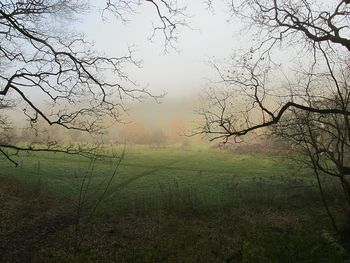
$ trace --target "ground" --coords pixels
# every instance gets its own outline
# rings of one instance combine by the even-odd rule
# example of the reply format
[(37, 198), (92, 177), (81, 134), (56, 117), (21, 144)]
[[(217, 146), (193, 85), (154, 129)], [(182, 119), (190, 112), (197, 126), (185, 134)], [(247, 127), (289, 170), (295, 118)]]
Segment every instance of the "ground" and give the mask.
[[(104, 192), (118, 161), (99, 160), (94, 164), (84, 158), (57, 154), (24, 154), (18, 157), (19, 167), (15, 168), (9, 163), (2, 162), (0, 176), (0, 256), (1, 262), (345, 262), (349, 256), (346, 248), (337, 240), (323, 206), (312, 172), (291, 160), (291, 156), (266, 154), (238, 153), (205, 147), (195, 147), (184, 149), (172, 147), (154, 149), (144, 146), (133, 146), (126, 149), (125, 157), (120, 164), (107, 192)], [(322, 178), (327, 190), (327, 197), (339, 223), (343, 221), (343, 198), (336, 182), (328, 178)], [(122, 152), (121, 148), (115, 147), (113, 151)]]

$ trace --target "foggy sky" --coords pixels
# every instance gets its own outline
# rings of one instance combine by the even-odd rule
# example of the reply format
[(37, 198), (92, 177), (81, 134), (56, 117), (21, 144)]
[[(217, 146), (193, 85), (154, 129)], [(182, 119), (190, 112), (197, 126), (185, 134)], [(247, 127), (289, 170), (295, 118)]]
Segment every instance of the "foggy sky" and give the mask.
[(133, 68), (128, 69), (129, 75), (141, 85), (148, 85), (150, 91), (155, 94), (166, 92), (168, 97), (180, 97), (197, 94), (210, 78), (215, 78), (215, 73), (207, 62), (214, 57), (225, 58), (235, 49), (242, 45), (242, 37), (238, 32), (241, 26), (237, 21), (226, 22), (229, 18), (228, 7), (217, 2), (214, 13), (207, 10), (205, 4), (201, 1), (186, 1), (188, 6), (187, 13), (192, 16), (189, 19), (191, 28), (180, 28), (179, 40), (176, 44), (176, 50), (170, 49), (168, 54), (164, 54), (164, 48), (162, 35), (158, 35), (152, 43), (148, 38), (152, 33), (152, 22), (157, 22), (157, 15), (153, 6), (149, 4), (142, 5), (139, 10), (139, 14), (129, 16), (131, 21), (125, 24), (111, 16), (106, 16), (108, 21), (102, 21), (99, 12), (93, 12), (84, 18), (80, 23), (81, 30), (85, 32), (88, 39), (95, 42), (95, 47), (109, 56), (120, 56), (126, 53), (128, 46), (134, 46), (135, 57), (143, 61), (141, 69)]

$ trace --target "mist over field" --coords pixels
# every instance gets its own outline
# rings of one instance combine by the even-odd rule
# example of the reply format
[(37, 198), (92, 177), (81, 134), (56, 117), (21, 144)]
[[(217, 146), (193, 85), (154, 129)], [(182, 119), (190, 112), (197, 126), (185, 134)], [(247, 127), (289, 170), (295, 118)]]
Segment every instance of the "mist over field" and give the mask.
[(175, 0), (1, 0), (0, 5), (0, 263), (114, 262), (123, 263), (235, 262), (240, 263), (263, 262), (350, 262), (350, 1), (275, 0), (199, 1)]
[[(85, 132), (73, 131), (68, 131), (63, 128), (51, 127), (43, 122), (38, 122), (35, 126), (40, 132), (31, 129), (24, 120), (19, 117), (14, 123), (13, 128), (9, 132), (18, 142), (25, 142), (32, 140), (44, 143), (48, 140), (55, 140), (64, 143), (70, 143), (75, 142), (86, 143), (125, 144), (157, 145), (186, 144), (193, 142), (196, 143), (205, 143), (209, 140), (203, 136), (191, 136), (199, 123), (200, 118), (195, 112), (199, 105), (199, 96), (171, 98), (166, 97), (162, 98), (158, 101), (152, 100), (147, 100), (143, 102), (131, 102), (124, 105), (127, 110), (122, 117), (122, 123), (116, 123), (108, 119), (104, 120), (106, 127), (99, 135), (91, 135)], [(19, 112), (11, 112), (11, 114), (19, 114)]]

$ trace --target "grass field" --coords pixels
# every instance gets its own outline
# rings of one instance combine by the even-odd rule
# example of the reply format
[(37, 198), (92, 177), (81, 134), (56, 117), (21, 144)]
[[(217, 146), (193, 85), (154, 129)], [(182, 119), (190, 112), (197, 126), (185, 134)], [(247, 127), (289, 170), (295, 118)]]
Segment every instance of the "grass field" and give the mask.
[[(0, 172), (2, 184), (0, 199), (2, 205), (0, 227), (4, 262), (22, 262), (24, 256), (34, 262), (344, 262), (348, 256), (346, 250), (335, 241), (329, 220), (324, 210), (313, 174), (307, 169), (302, 169), (286, 155), (275, 156), (266, 154), (241, 154), (205, 147), (196, 147), (186, 150), (174, 147), (155, 149), (144, 146), (128, 147), (107, 192), (103, 194), (117, 161), (98, 160), (91, 170), (91, 162), (81, 157), (56, 154), (34, 154), (18, 156), (19, 167), (15, 168), (9, 163), (2, 162)], [(338, 220), (342, 220), (341, 215), (343, 200), (336, 183), (327, 178), (322, 178), (327, 190), (327, 197)], [(113, 150), (121, 154), (121, 147)], [(77, 213), (81, 218), (77, 223)], [(77, 235), (77, 225), (81, 232)]]

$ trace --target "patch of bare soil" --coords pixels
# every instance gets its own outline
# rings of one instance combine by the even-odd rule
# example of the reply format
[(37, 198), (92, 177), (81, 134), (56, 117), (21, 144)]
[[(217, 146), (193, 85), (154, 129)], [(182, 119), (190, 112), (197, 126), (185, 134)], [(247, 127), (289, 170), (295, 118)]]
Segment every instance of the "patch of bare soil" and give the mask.
[(73, 224), (74, 224), (74, 217), (67, 212), (67, 208), (64, 203), (51, 195), (42, 191), (41, 186), (28, 187), (16, 181), (0, 177), (0, 262), (31, 262), (34, 255), (37, 250), (46, 244), (50, 243), (50, 240), (54, 238), (55, 233)]

